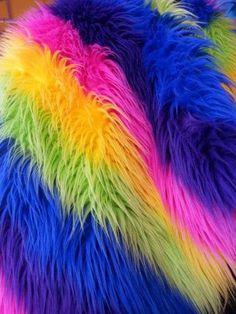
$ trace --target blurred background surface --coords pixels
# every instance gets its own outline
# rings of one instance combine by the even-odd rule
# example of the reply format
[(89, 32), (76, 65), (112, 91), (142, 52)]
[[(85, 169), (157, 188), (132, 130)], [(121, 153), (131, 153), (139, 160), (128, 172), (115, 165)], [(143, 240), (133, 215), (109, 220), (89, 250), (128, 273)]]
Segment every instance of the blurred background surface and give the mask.
[[(8, 23), (13, 19), (21, 15), (27, 10), (31, 7), (36, 6), (38, 6), (37, 5), (36, 1), (32, 0), (0, 0), (0, 32), (4, 30)], [(37, 2), (46, 3), (50, 3), (50, 0), (41, 0)]]

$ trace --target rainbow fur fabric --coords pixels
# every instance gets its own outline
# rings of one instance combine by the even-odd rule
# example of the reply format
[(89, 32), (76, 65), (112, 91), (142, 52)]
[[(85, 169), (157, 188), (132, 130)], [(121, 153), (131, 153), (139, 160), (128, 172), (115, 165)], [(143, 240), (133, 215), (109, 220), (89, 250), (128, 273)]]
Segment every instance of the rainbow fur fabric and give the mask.
[(235, 287), (236, 257), (236, 47), (235, 23), (214, 1), (130, 0), (58, 0), (49, 6), (40, 6), (26, 14), (7, 30), (1, 39), (0, 54), (0, 314), (172, 314), (223, 313), (227, 302), (231, 303)]

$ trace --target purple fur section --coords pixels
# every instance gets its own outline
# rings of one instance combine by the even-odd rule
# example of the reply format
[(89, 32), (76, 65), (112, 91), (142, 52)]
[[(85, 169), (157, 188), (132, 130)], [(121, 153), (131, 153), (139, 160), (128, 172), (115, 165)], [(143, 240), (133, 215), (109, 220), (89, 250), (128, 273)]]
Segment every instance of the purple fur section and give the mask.
[(215, 10), (213, 5), (207, 0), (183, 0), (179, 1), (183, 7), (184, 7), (190, 12), (194, 14), (200, 23), (201, 26), (204, 27), (208, 25), (214, 18), (217, 13), (220, 13)]

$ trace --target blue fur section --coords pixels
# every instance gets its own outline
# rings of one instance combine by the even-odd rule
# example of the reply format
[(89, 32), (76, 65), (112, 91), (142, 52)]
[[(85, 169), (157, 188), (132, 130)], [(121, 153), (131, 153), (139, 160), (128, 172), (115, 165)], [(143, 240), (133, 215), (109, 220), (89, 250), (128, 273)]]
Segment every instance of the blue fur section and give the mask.
[(147, 82), (145, 70), (143, 66), (141, 50), (143, 46), (147, 31), (153, 14), (149, 7), (145, 7), (142, 0), (134, 0), (130, 1), (124, 0), (69, 0), (57, 0), (51, 7), (52, 13), (66, 21), (70, 21), (78, 31), (85, 44), (97, 44), (110, 48), (112, 52), (110, 57), (118, 63), (123, 70), (130, 85), (144, 103), (150, 103), (152, 99), (151, 90)]
[(196, 16), (199, 22), (200, 26), (205, 27), (207, 27), (216, 16), (224, 14), (229, 17), (232, 18), (236, 18), (236, 1), (234, 0), (222, 0), (214, 1), (211, 5), (208, 0), (179, 0), (184, 8), (185, 8)]
[(213, 5), (209, 4), (209, 1), (207, 0), (181, 0), (181, 4), (190, 12), (194, 14), (198, 19), (202, 27), (203, 26), (207, 26), (211, 21), (216, 13), (216, 9), (214, 9)]
[(150, 31), (144, 50), (144, 60), (148, 75), (149, 83), (153, 88), (155, 100), (149, 110), (149, 114), (162, 160), (164, 165), (171, 164), (176, 176), (183, 181), (190, 191), (197, 195), (204, 204), (211, 209), (218, 205), (226, 213), (232, 212), (236, 207), (236, 158), (236, 107), (233, 99), (230, 95), (221, 85), (229, 83), (223, 74), (219, 73), (211, 57), (206, 53), (205, 49), (210, 47), (210, 42), (204, 39), (200, 30), (182, 23), (168, 15), (159, 18)]
[(83, 226), (74, 220), (71, 215), (65, 216), (61, 215), (62, 209), (55, 191), (53, 196), (38, 175), (35, 167), (30, 165), (30, 161), (22, 157), (13, 157), (13, 140), (5, 140), (0, 143), (0, 242), (0, 262), (10, 288), (14, 290), (18, 297), (24, 299), (29, 314), (97, 314), (110, 313), (115, 314), (180, 313), (196, 313), (192, 305), (171, 288), (163, 277), (157, 278), (146, 264), (139, 269), (130, 257), (126, 255), (126, 249), (122, 243), (118, 246), (108, 226), (108, 234), (104, 233), (98, 224), (89, 216)]

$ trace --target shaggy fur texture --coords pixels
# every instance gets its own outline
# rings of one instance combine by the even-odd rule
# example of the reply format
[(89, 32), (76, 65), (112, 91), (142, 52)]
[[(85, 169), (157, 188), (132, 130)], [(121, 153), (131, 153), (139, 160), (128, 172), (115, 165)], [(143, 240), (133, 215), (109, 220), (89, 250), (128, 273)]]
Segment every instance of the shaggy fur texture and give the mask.
[[(4, 122), (1, 133), (5, 137), (13, 137), (18, 145), (17, 152), (31, 156), (52, 191), (56, 185), (65, 212), (73, 211), (83, 223), (90, 213), (105, 229), (108, 222), (117, 238), (121, 235), (130, 251), (140, 263), (145, 258), (157, 271), (162, 270), (167, 277), (183, 294), (187, 296), (202, 310), (211, 308), (216, 312), (220, 302), (220, 295), (227, 297), (228, 284), (233, 280), (225, 264), (215, 260), (210, 253), (206, 255), (199, 251), (187, 232), (179, 239), (179, 231), (177, 226), (173, 228), (170, 218), (160, 201), (159, 195), (148, 172), (147, 166), (140, 156), (140, 143), (128, 131), (119, 116), (126, 118), (126, 114), (116, 105), (91, 93), (86, 93), (75, 77), (76, 69), (57, 53), (53, 55), (47, 47), (43, 48), (18, 35), (10, 35), (3, 48), (4, 56), (1, 63), (1, 69), (3, 84), (2, 111)], [(207, 287), (207, 293), (203, 296), (201, 291)], [(19, 66), (12, 68), (13, 60)], [(66, 96), (66, 90), (70, 90), (70, 97)], [(179, 267), (172, 268), (173, 262)]]
[[(232, 20), (224, 15), (224, 7), (228, 5), (222, 2), (221, 5), (216, 3), (218, 1), (196, 0), (186, 1), (182, 0), (182, 4), (187, 8), (197, 17), (199, 25), (202, 27), (205, 33), (213, 42), (216, 46), (215, 49), (210, 49), (209, 51), (216, 59), (217, 64), (218, 64), (223, 72), (236, 84), (236, 62), (235, 64), (236, 56), (236, 36), (235, 32), (236, 28)], [(236, 91), (235, 87), (230, 89), (231, 90), (236, 98)]]
[[(0, 313), (3, 314), (26, 314), (26, 311), (24, 310), (24, 306), (22, 306), (17, 298), (13, 295), (12, 290), (9, 284), (6, 284), (6, 281), (4, 277), (5, 277), (2, 271), (1, 270), (0, 285)], [(2, 235), (5, 240), (6, 235), (1, 232), (1, 237)], [(2, 253), (0, 259), (2, 266)], [(7, 273), (9, 272), (4, 272)]]
[(57, 0), (51, 7), (52, 12), (57, 16), (67, 21), (71, 21), (72, 25), (76, 28), (85, 44), (98, 44), (102, 46), (109, 47), (113, 53), (109, 56), (120, 65), (125, 74), (130, 85), (137, 93), (141, 100), (150, 103), (152, 99), (149, 86), (147, 83), (145, 70), (143, 66), (141, 52), (146, 32), (152, 17), (151, 11), (143, 5), (143, 0), (134, 0), (130, 1), (122, 0), (105, 0), (101, 2), (100, 0), (72, 0), (68, 2), (67, 0)]
[[(59, 0), (48, 10), (44, 8), (30, 13), (5, 35), (1, 50), (0, 67), (0, 118), (2, 123), (0, 131), (0, 249), (0, 268), (4, 276), (4, 282), (14, 299), (23, 303), (26, 312), (34, 314), (152, 313), (221, 312), (221, 299), (227, 300), (229, 292), (235, 283), (228, 264), (235, 270), (235, 225), (232, 219), (235, 203), (235, 179), (232, 173), (235, 163), (235, 123), (236, 111), (233, 99), (221, 85), (230, 86), (229, 80), (217, 71), (212, 59), (205, 50), (213, 48), (203, 37), (200, 29), (186, 23), (191, 17), (182, 6), (171, 1), (152, 2), (153, 11), (140, 1)], [(186, 16), (178, 19), (167, 14), (168, 9), (176, 16)], [(162, 16), (154, 10), (157, 5)]]
[(186, 10), (182, 4), (177, 1), (173, 0), (150, 0), (153, 9), (157, 9), (158, 13), (162, 15), (162, 14), (169, 13), (173, 14), (173, 15), (181, 17), (185, 16), (189, 16), (189, 11)]
[[(31, 12), (20, 24), (22, 33), (30, 40), (33, 40), (42, 46), (47, 45), (50, 49), (52, 53), (59, 51), (61, 57), (66, 58), (70, 64), (77, 64), (76, 71), (76, 76), (87, 92), (93, 92), (101, 98), (109, 100), (117, 105), (124, 114), (120, 115), (120, 118), (131, 134), (136, 138), (139, 143), (140, 154), (148, 166), (149, 172), (156, 184), (164, 201), (172, 216), (181, 226), (180, 232), (187, 226), (194, 240), (200, 245), (201, 249), (209, 248), (217, 256), (222, 253), (230, 264), (236, 259), (236, 255), (233, 244), (236, 237), (234, 224), (217, 210), (217, 219), (213, 216), (209, 215), (203, 206), (191, 195), (184, 188), (174, 177), (169, 167), (165, 172), (161, 165), (156, 150), (151, 128), (139, 103), (130, 90), (120, 69), (114, 62), (109, 59), (110, 51), (106, 48), (100, 48), (96, 45), (92, 45), (88, 47), (84, 46), (77, 34), (69, 22), (65, 23), (45, 10), (41, 8), (40, 12)], [(221, 222), (220, 227), (218, 223), (219, 218)], [(123, 117), (125, 116), (130, 118), (128, 120)], [(96, 68), (96, 75), (93, 74)]]
[(214, 9), (213, 5), (210, 4), (208, 0), (184, 0), (180, 1), (177, 1), (190, 12), (197, 18), (199, 23), (202, 26), (200, 27), (204, 27), (209, 24), (214, 17)]
[(24, 300), (27, 312), (31, 314), (53, 313), (68, 314), (121, 313), (195, 313), (194, 308), (169, 286), (163, 277), (157, 278), (144, 260), (141, 268), (135, 267), (133, 259), (126, 254), (127, 250), (123, 244), (118, 245), (109, 227), (106, 234), (92, 217), (88, 217), (82, 226), (70, 216), (62, 217), (62, 209), (56, 191), (52, 194), (38, 175), (36, 167), (30, 167), (31, 161), (22, 157), (15, 159), (13, 140), (5, 140), (0, 143), (0, 170), (2, 175), (0, 181), (1, 194), (0, 203), (1, 208), (0, 221), (0, 236), (1, 264), (12, 289), (20, 299)]
[(212, 3), (221, 10), (224, 10), (225, 14), (231, 18), (235, 19), (236, 22), (236, 4), (235, 0), (211, 0)]
[(235, 166), (236, 137), (234, 136), (236, 129), (236, 108), (233, 100), (221, 85), (228, 84), (227, 79), (215, 69), (214, 63), (204, 49), (209, 48), (209, 42), (201, 38), (201, 33), (193, 27), (190, 32), (186, 27), (169, 16), (163, 16), (158, 21), (152, 32), (144, 50), (144, 57), (150, 82), (154, 87), (156, 102), (151, 110), (152, 123), (163, 164), (167, 165), (170, 163), (176, 176), (182, 180), (189, 190), (196, 194), (203, 203), (211, 210), (218, 206), (227, 214), (233, 212), (236, 206), (236, 177), (231, 171)]
[[(194, 202), (189, 202), (190, 198), (187, 193), (183, 191), (183, 190), (180, 186), (176, 189), (174, 189), (176, 192), (175, 196), (173, 195), (173, 199), (174, 197), (175, 201), (170, 201), (171, 197), (170, 196), (174, 193), (167, 193), (167, 192), (169, 188), (174, 186), (178, 187), (178, 184), (173, 183), (168, 186), (169, 185), (165, 182), (169, 182), (167, 178), (162, 180), (161, 177), (166, 176), (168, 177), (168, 175), (163, 174), (163, 172), (160, 173), (160, 171), (156, 170), (156, 173), (157, 181), (160, 181), (159, 186), (161, 186), (163, 193), (163, 197), (166, 203), (166, 195), (170, 195), (168, 196), (169, 201), (168, 202), (168, 206), (171, 210), (172, 213), (175, 213), (175, 218), (178, 217), (180, 221), (185, 225), (187, 224), (190, 229), (192, 234), (194, 234), (195, 240), (197, 237), (199, 243), (204, 243), (209, 245), (209, 238), (212, 240), (211, 243), (211, 248), (213, 248), (216, 244), (221, 242), (221, 246), (225, 246), (226, 242), (230, 243), (223, 249), (224, 252), (226, 247), (228, 247), (227, 252), (228, 250), (228, 256), (231, 256), (231, 260), (234, 260), (235, 258), (234, 246), (232, 246), (232, 240), (234, 237), (235, 231), (233, 227), (228, 227), (232, 225), (231, 219), (226, 219), (226, 223), (222, 223), (222, 230), (217, 232), (212, 230), (214, 230), (215, 229), (214, 224), (215, 223), (211, 224), (211, 228), (209, 228), (208, 232), (211, 232), (211, 237), (207, 236), (207, 240), (205, 236), (206, 234), (205, 232), (201, 232), (202, 228), (201, 227), (196, 225), (199, 221), (198, 219), (197, 221), (195, 217), (196, 213), (199, 217), (203, 217), (207, 214), (204, 214), (204, 210), (201, 205), (197, 205), (197, 201), (193, 207), (194, 208), (196, 209), (194, 213), (194, 211), (189, 211), (188, 209), (191, 203), (193, 203)], [(76, 56), (68, 55), (68, 53), (61, 46), (57, 46), (57, 48), (53, 46), (53, 52), (57, 49), (62, 50), (64, 56), (69, 57), (75, 60), (74, 63), (77, 63), (76, 58)], [(166, 4), (166, 9), (170, 10), (174, 8), (177, 8), (177, 4), (173, 4), (172, 6), (170, 1), (167, 6), (167, 2)], [(224, 234), (224, 238), (225, 240), (216, 240), (216, 235), (218, 238), (220, 234)], [(89, 81), (88, 79), (86, 80), (86, 84), (90, 84), (90, 87), (92, 85), (88, 82), (92, 82), (95, 80), (90, 76)], [(51, 37), (49, 40), (48, 38), (48, 44), (51, 48), (52, 46), (53, 41)], [(147, 152), (150, 151), (150, 148), (148, 148), (147, 144), (143, 145), (141, 146), (144, 147)], [(94, 86), (98, 86), (98, 83), (96, 83), (92, 86), (97, 93), (98, 89), (98, 88)], [(80, 82), (84, 82), (83, 78), (85, 74), (81, 74), (80, 77)], [(180, 200), (179, 195), (183, 195), (184, 194), (185, 196), (181, 202)], [(136, 120), (140, 115), (136, 114), (132, 119)], [(108, 78), (104, 78), (104, 81), (106, 85), (109, 80), (106, 79)], [(141, 131), (145, 127), (143, 122), (143, 127), (140, 128)], [(188, 217), (186, 216), (189, 212), (192, 214), (191, 217), (188, 214)], [(133, 128), (137, 130), (138, 124)], [(223, 219), (224, 220), (225, 220), (224, 216), (220, 215)], [(53, 29), (57, 29), (55, 27), (55, 22), (53, 28)], [(49, 28), (44, 26), (44, 30)], [(58, 30), (62, 35), (62, 30)], [(70, 51), (75, 51), (71, 47)], [(161, 5), (160, 1), (157, 5)], [(210, 216), (207, 220), (211, 220)], [(105, 92), (106, 96), (109, 93)], [(113, 92), (114, 94), (114, 89), (112, 86)], [(103, 87), (103, 94), (105, 90)], [(38, 27), (34, 27), (35, 30)], [(110, 73), (108, 77), (111, 77)], [(139, 86), (136, 86), (137, 90)], [(157, 169), (160, 167), (156, 166)], [(228, 241), (224, 241), (227, 239), (228, 239)], [(232, 252), (229, 254), (230, 250)], [(39, 32), (42, 34), (42, 31)], [(117, 96), (120, 93), (118, 92)], [(181, 208), (186, 208), (186, 210), (184, 209)], [(41, 20), (42, 22), (42, 18), (40, 18)], [(87, 77), (87, 73), (86, 71), (86, 75)], [(181, 215), (180, 213), (179, 211), (181, 211)], [(144, 144), (143, 141), (141, 142)], [(37, 24), (37, 22), (34, 23)], [(80, 69), (77, 70), (80, 71)], [(217, 211), (216, 208), (215, 211)], [(205, 218), (202, 219), (205, 220)], [(153, 5), (155, 4), (154, 2)], [(46, 39), (41, 39), (44, 40)], [(104, 76), (104, 71), (103, 74)], [(101, 76), (100, 79), (101, 81)], [(101, 82), (99, 85), (100, 86)], [(123, 92), (122, 95), (124, 94)], [(176, 206), (173, 205), (175, 204)], [(195, 231), (198, 230), (197, 232)]]

